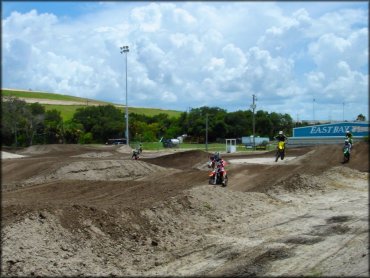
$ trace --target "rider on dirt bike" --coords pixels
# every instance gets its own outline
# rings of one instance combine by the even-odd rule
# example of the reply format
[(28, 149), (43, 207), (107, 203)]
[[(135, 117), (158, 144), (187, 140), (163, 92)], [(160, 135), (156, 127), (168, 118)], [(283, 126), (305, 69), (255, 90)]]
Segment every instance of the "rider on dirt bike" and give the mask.
[(343, 148), (344, 155), (344, 159), (343, 163), (348, 162), (349, 162), (350, 158), (350, 156), (352, 145), (349, 139), (346, 139)]
[(131, 158), (135, 160), (138, 160), (139, 159), (139, 155), (140, 151), (138, 149), (134, 149), (132, 153), (132, 157)]
[(285, 145), (287, 141), (288, 138), (284, 135), (283, 131), (279, 131), (279, 133), (278, 135), (274, 137), (278, 142), (276, 156), (275, 162), (277, 162), (280, 156), (281, 160), (283, 160), (285, 155)]
[(349, 153), (351, 151), (352, 145), (351, 141), (348, 139), (346, 139), (344, 145), (344, 147), (348, 147), (349, 149)]
[(224, 174), (225, 172), (224, 166), (225, 168), (225, 162), (221, 157), (219, 153), (220, 152), (216, 152), (213, 156), (210, 157), (210, 162), (209, 167), (212, 167), (213, 165), (213, 169), (217, 172), (215, 173), (220, 173), (220, 174), (222, 178), (222, 184), (224, 184), (225, 180)]

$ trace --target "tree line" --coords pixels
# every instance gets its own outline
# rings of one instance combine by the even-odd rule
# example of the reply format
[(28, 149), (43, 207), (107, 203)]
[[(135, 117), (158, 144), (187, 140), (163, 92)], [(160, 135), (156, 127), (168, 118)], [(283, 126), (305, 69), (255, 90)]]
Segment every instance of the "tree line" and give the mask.
[[(28, 146), (38, 144), (78, 143), (82, 144), (95, 143), (105, 143), (108, 139), (119, 138), (124, 138), (125, 128), (125, 116), (124, 112), (112, 105), (98, 106), (90, 106), (78, 108), (70, 120), (64, 121), (59, 110), (46, 110), (44, 106), (38, 103), (29, 104), (16, 97), (4, 97), (2, 103), (2, 141), (5, 146)], [(129, 113), (129, 132), (131, 141), (150, 142), (158, 141), (162, 138), (175, 138), (186, 133), (190, 141), (200, 143), (204, 142), (207, 128), (208, 142), (224, 142), (224, 138), (237, 138), (253, 135), (253, 114), (251, 110), (230, 112), (220, 108), (203, 106), (181, 113), (179, 117), (170, 117), (164, 113), (153, 116), (133, 113)], [(290, 136), (293, 126), (293, 121), (290, 115), (260, 110), (255, 113), (255, 135), (272, 139), (281, 129)]]

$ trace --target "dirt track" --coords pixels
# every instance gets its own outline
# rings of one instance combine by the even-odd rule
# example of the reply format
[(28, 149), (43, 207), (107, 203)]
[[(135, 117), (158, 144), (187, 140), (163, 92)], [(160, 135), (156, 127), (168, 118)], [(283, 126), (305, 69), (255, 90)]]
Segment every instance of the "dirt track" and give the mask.
[[(273, 163), (273, 153), (245, 154), (225, 154), (224, 159), (228, 162), (229, 186), (225, 188), (208, 185), (207, 152), (191, 151), (144, 152), (140, 161), (132, 161), (129, 148), (115, 146), (87, 147), (72, 145), (35, 146), (16, 153), (26, 157), (2, 159), (2, 275), (19, 276), (74, 276), (81, 275), (154, 276), (200, 276), (296, 276), (300, 275), (327, 276), (369, 276), (368, 227), (368, 144), (358, 142), (354, 147), (351, 163), (342, 165), (339, 145), (292, 149), (286, 154), (293, 159)], [(252, 157), (268, 161), (266, 165), (253, 163)]]

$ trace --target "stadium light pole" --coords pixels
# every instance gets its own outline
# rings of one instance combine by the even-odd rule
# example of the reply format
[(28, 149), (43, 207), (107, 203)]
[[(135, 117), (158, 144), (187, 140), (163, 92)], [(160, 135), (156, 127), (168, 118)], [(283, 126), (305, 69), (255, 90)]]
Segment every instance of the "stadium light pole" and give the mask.
[(125, 110), (126, 126), (126, 144), (129, 145), (129, 131), (128, 124), (129, 126), (128, 115), (128, 101), (127, 84), (127, 54), (129, 51), (129, 47), (127, 46), (123, 46), (119, 48), (121, 49), (120, 54), (125, 53), (126, 67), (126, 106)]
[(342, 120), (344, 123), (344, 108), (345, 104), (343, 101), (342, 106), (343, 104), (342, 109)]
[(252, 126), (253, 124), (253, 149), (256, 150), (255, 145), (255, 112), (256, 106), (255, 102), (257, 99), (255, 95), (253, 93), (253, 102), (251, 106), (251, 107), (253, 111)]

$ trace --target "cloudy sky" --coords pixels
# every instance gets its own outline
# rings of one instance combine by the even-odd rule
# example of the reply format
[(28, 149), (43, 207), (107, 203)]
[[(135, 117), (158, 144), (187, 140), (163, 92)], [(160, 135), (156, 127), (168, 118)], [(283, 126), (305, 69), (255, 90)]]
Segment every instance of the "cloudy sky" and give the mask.
[(186, 2), (171, 1), (159, 2), (26, 2), (2, 1), (2, 87), (59, 93), (125, 104), (126, 83), (125, 75), (126, 55), (120, 53), (120, 46), (128, 45), (130, 50), (127, 55), (128, 105), (133, 106), (162, 108), (182, 111), (203, 106), (215, 106), (225, 109), (229, 112), (250, 109), (253, 93), (257, 98), (257, 110), (290, 114), (294, 120), (353, 120), (361, 113), (369, 119), (368, 76), (369, 47), (368, 18), (369, 7), (367, 1), (357, 2), (210, 2), (206, 1)]

